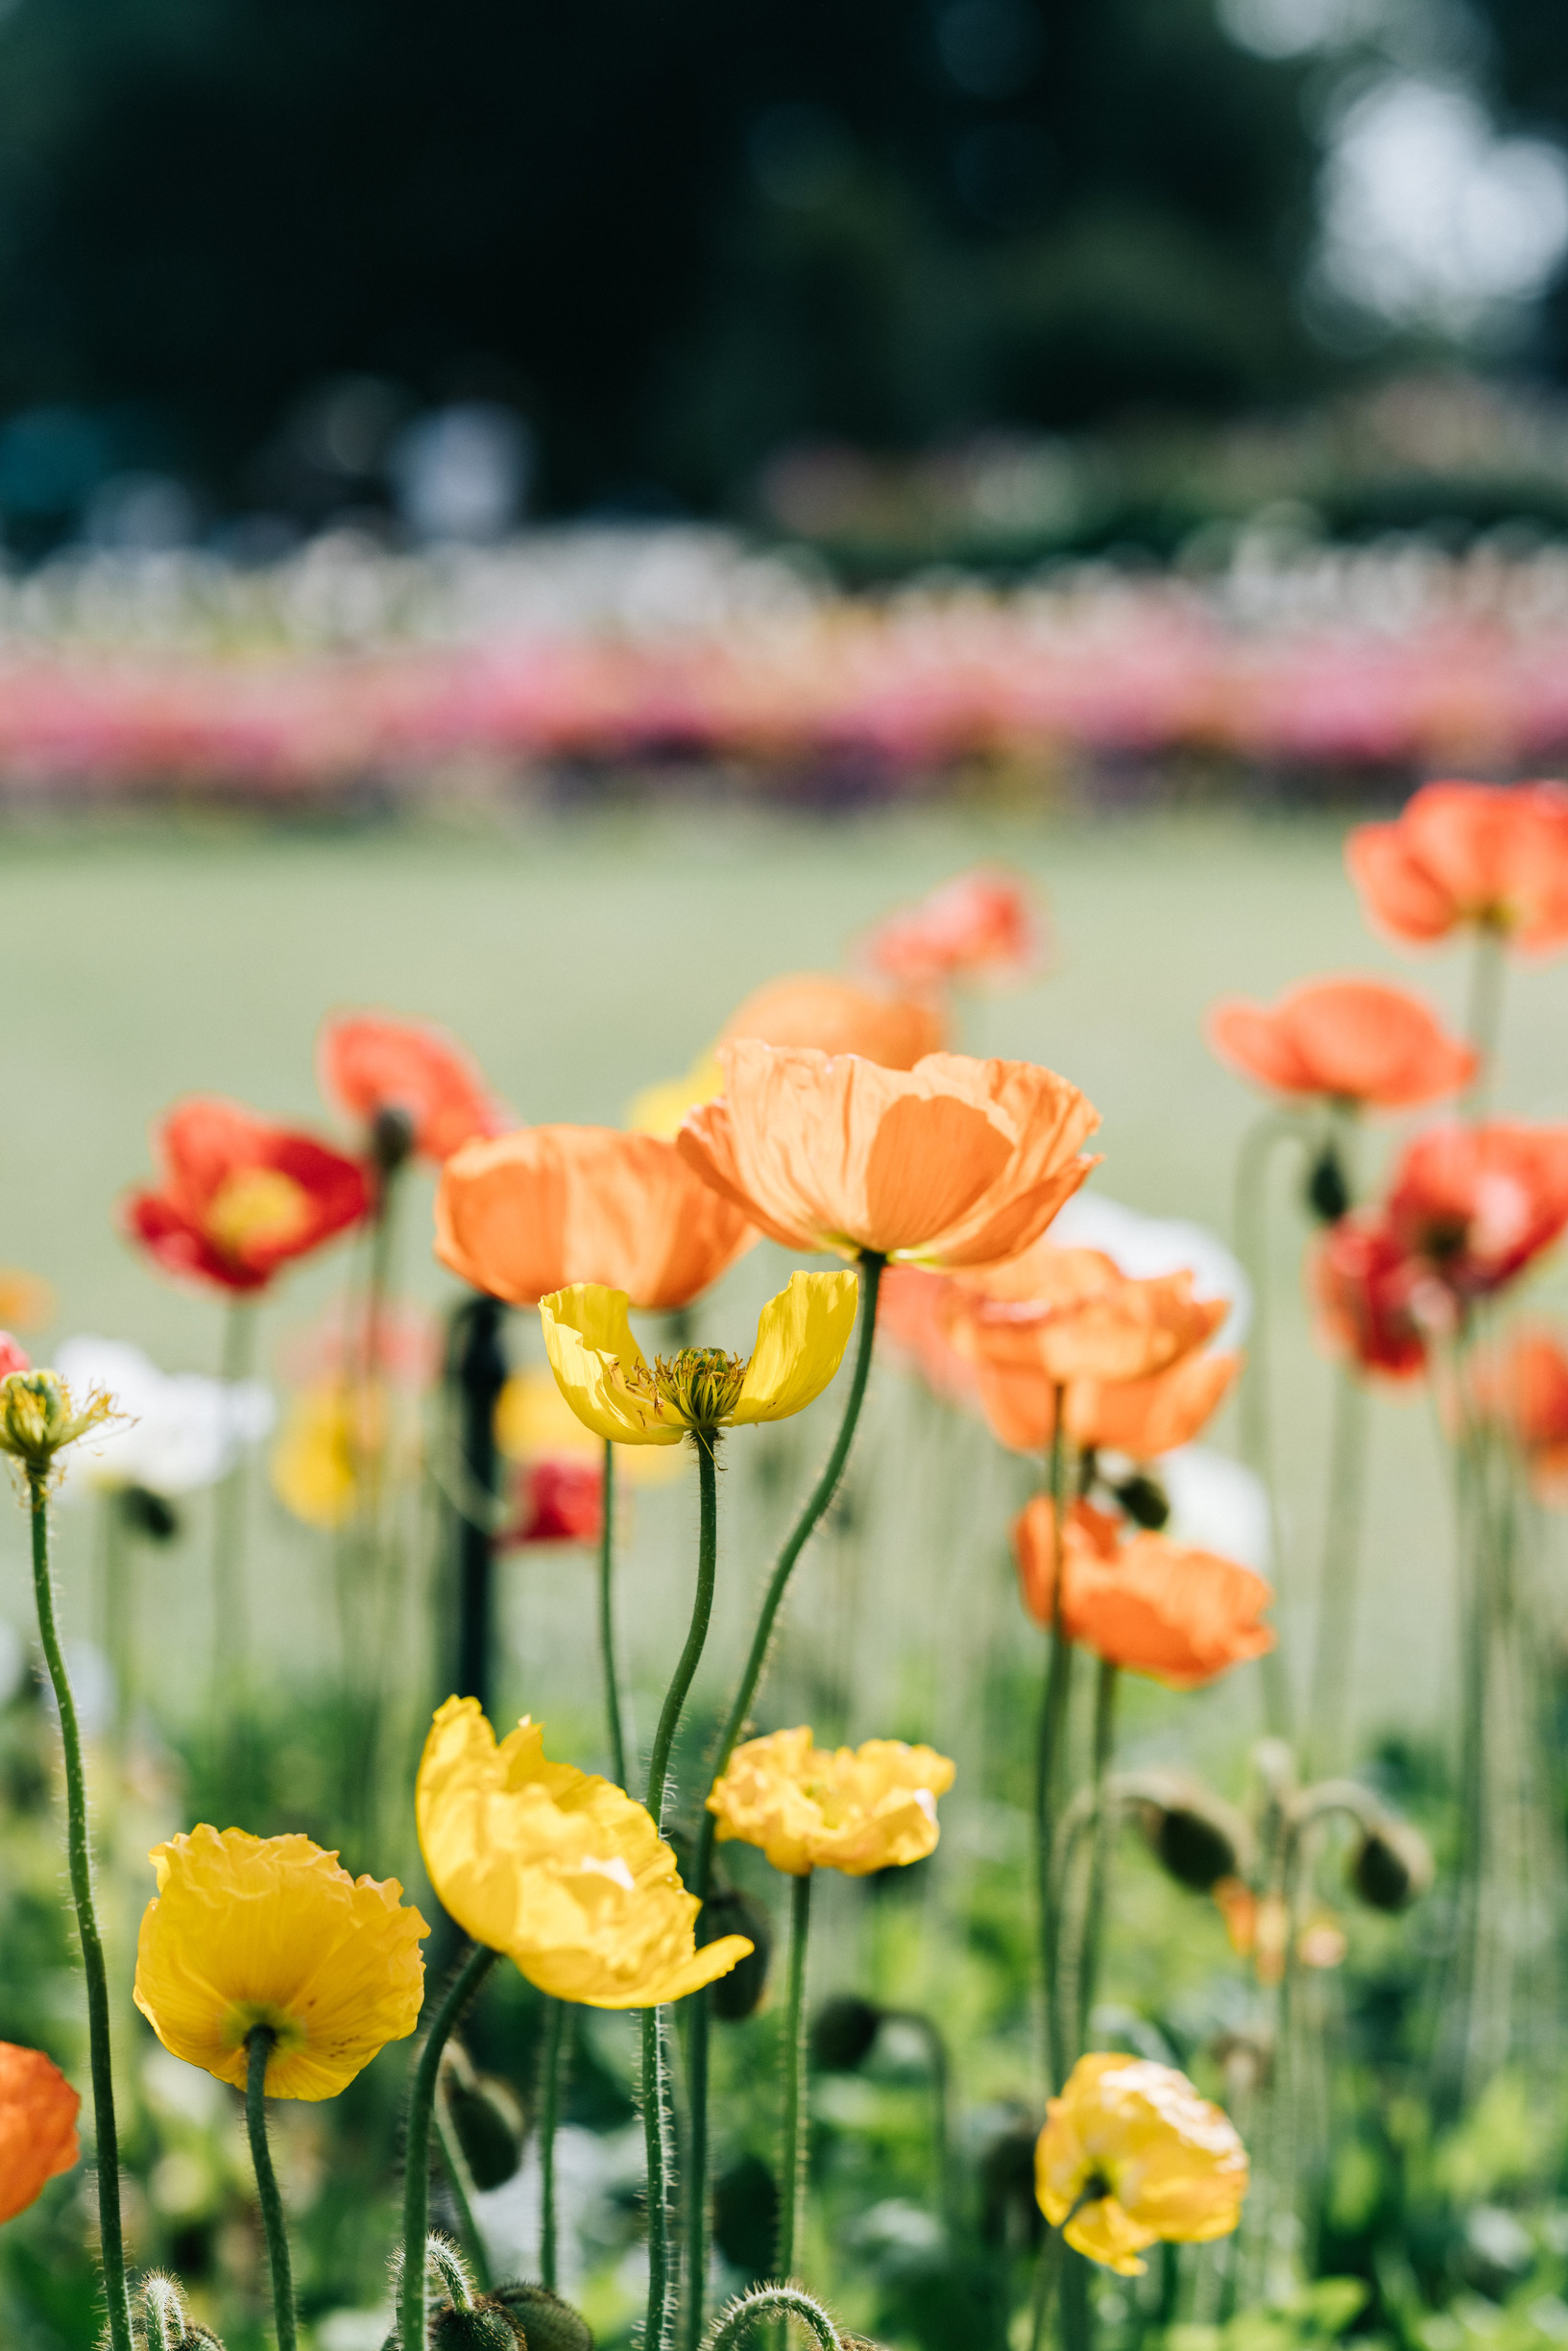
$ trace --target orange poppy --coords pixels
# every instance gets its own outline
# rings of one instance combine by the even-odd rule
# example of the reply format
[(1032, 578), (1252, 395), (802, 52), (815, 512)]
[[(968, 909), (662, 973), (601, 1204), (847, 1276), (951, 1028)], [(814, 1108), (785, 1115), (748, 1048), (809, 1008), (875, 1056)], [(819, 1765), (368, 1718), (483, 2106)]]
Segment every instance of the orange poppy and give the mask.
[(1139, 1278), (1122, 1275), (1110, 1256), (1093, 1249), (1053, 1249), (1048, 1244), (955, 1288), (949, 1301), (950, 1327), (958, 1351), (994, 1369), (1030, 1371), (1051, 1384), (1146, 1382), (1206, 1344), (1229, 1312), (1225, 1300), (1194, 1298), (1192, 1272)]
[(0, 2223), (11, 2218), (33, 2204), (49, 2179), (73, 2168), (80, 2156), (77, 2122), (81, 2099), (45, 2053), (0, 2041)]
[(369, 1013), (331, 1016), (323, 1026), (317, 1051), (318, 1078), (325, 1097), (347, 1115), (373, 1128), (383, 1113), (399, 1112), (408, 1120), (414, 1152), (442, 1163), (468, 1140), (501, 1133), (512, 1122), (489, 1092), (479, 1069), (457, 1041), (439, 1026)]
[(1453, 1328), (1457, 1318), (1453, 1298), (1428, 1266), (1410, 1252), (1382, 1209), (1351, 1212), (1322, 1233), (1310, 1264), (1310, 1277), (1324, 1340), (1334, 1352), (1350, 1357), (1363, 1371), (1398, 1381), (1418, 1377), (1425, 1371), (1429, 1341)]
[(990, 1266), (1022, 1250), (1039, 1236), (1095, 1165), (1078, 1148), (1098, 1123), (1097, 1112), (1071, 1083), (1035, 1064), (930, 1054), (905, 1074), (855, 1055), (771, 1047), (739, 1038), (718, 1049), (726, 1091), (688, 1115), (678, 1137), (679, 1150), (704, 1179), (785, 1248), (910, 1259), (949, 1267)]
[(870, 933), (864, 950), (873, 967), (914, 990), (926, 990), (957, 981), (980, 981), (1002, 985), (1020, 982), (1038, 970), (1044, 958), (1044, 918), (1033, 889), (1022, 877), (997, 870), (978, 869), (944, 883), (912, 907), (884, 918)]
[(1423, 1260), (1462, 1303), (1491, 1294), (1517, 1275), (1568, 1228), (1568, 1126), (1532, 1126), (1522, 1122), (1494, 1121), (1486, 1125), (1436, 1127), (1415, 1138), (1401, 1155), (1387, 1200), (1387, 1226), (1409, 1253)]
[(237, 1293), (260, 1291), (285, 1263), (311, 1251), (364, 1218), (371, 1198), (364, 1167), (304, 1132), (274, 1124), (243, 1105), (220, 1097), (191, 1096), (174, 1105), (155, 1131), (154, 1148), (161, 1175), (157, 1188), (133, 1191), (119, 1211), (123, 1227), (165, 1271)]
[(1499, 1361), (1482, 1368), (1483, 1401), (1506, 1421), (1524, 1456), (1533, 1488), (1541, 1499), (1557, 1504), (1568, 1502), (1568, 1352), (1558, 1335), (1539, 1325), (1517, 1331)]
[(443, 1169), (436, 1200), (436, 1254), (466, 1281), (515, 1305), (533, 1305), (555, 1291), (585, 1281), (622, 1291), (640, 1308), (681, 1309), (712, 1284), (758, 1238), (744, 1215), (697, 1177), (673, 1144), (649, 1134), (556, 1124), (466, 1145)]
[(872, 991), (849, 980), (829, 974), (803, 973), (779, 977), (752, 992), (724, 1024), (719, 1043), (744, 1037), (778, 1047), (810, 1047), (829, 1054), (853, 1054), (889, 1068), (908, 1071), (925, 1055), (945, 1050), (948, 1026), (940, 1013), (926, 1003)]
[[(1274, 1647), (1275, 1631), (1260, 1619), (1274, 1596), (1266, 1581), (1237, 1563), (1146, 1532), (1121, 1541), (1119, 1520), (1079, 1502), (1070, 1515), (1063, 1550), (1062, 1625), (1066, 1638), (1092, 1648), (1107, 1662), (1179, 1688), (1194, 1687)], [(1025, 1605), (1040, 1623), (1051, 1622), (1051, 1585), (1054, 1568), (1053, 1510), (1049, 1497), (1036, 1496), (1014, 1524), (1014, 1544)]]
[(1458, 1092), (1470, 1082), (1480, 1066), (1478, 1054), (1448, 1035), (1428, 1006), (1411, 992), (1379, 981), (1347, 979), (1306, 982), (1289, 991), (1270, 1006), (1241, 998), (1222, 999), (1210, 1011), (1205, 1030), (1212, 1050), (1233, 1070), (1275, 1092), (1293, 1097), (1323, 1097), (1386, 1109), (1405, 1108)]
[(1431, 942), (1466, 924), (1494, 930), (1523, 952), (1547, 953), (1568, 942), (1568, 790), (1556, 782), (1502, 787), (1439, 781), (1418, 789), (1396, 820), (1355, 827), (1346, 843), (1346, 862), (1370, 920), (1399, 940)]

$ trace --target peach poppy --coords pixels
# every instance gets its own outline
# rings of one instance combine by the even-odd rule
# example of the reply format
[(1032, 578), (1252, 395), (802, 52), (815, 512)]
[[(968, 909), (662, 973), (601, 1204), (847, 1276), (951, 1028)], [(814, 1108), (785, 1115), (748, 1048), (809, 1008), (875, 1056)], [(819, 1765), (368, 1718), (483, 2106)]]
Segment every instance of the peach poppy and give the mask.
[(1430, 1008), (1411, 992), (1376, 980), (1341, 979), (1302, 983), (1268, 1006), (1242, 998), (1223, 998), (1210, 1011), (1205, 1030), (1212, 1051), (1234, 1071), (1274, 1092), (1296, 1098), (1322, 1097), (1385, 1109), (1406, 1108), (1456, 1093), (1471, 1082), (1481, 1063), (1476, 1052), (1447, 1034)]
[(891, 1069), (909, 1070), (926, 1055), (942, 1052), (947, 1044), (947, 1025), (941, 1013), (926, 1003), (874, 991), (833, 974), (804, 973), (784, 976), (763, 984), (745, 999), (725, 1023), (718, 1043), (744, 1038), (778, 1047), (809, 1047), (831, 1055), (853, 1054)]
[(1484, 1125), (1436, 1127), (1415, 1138), (1401, 1155), (1386, 1202), (1389, 1228), (1411, 1255), (1423, 1259), (1461, 1302), (1491, 1294), (1508, 1282), (1560, 1237), (1568, 1224), (1568, 1127), (1496, 1121)]
[(1481, 1368), (1483, 1402), (1508, 1426), (1527, 1465), (1532, 1488), (1541, 1499), (1557, 1505), (1568, 1501), (1568, 1350), (1556, 1333), (1540, 1325), (1518, 1330), (1499, 1359)]
[(1525, 953), (1548, 953), (1568, 942), (1568, 791), (1557, 782), (1504, 787), (1447, 781), (1429, 784), (1415, 793), (1396, 820), (1355, 827), (1346, 843), (1346, 863), (1370, 921), (1398, 939), (1425, 943), (1442, 938), (1462, 925), (1490, 929)]
[(287, 1262), (310, 1252), (364, 1218), (369, 1204), (369, 1186), (363, 1166), (304, 1132), (274, 1124), (242, 1104), (219, 1097), (193, 1096), (174, 1104), (154, 1133), (154, 1151), (159, 1165), (159, 1185), (129, 1194), (120, 1210), (122, 1226), (166, 1272), (237, 1293), (260, 1291)]
[(955, 1284), (948, 1305), (950, 1327), (957, 1350), (995, 1371), (1029, 1371), (1052, 1384), (1148, 1381), (1206, 1344), (1230, 1311), (1225, 1299), (1196, 1299), (1191, 1271), (1140, 1278), (1122, 1275), (1109, 1255), (1091, 1249), (1055, 1249), (1046, 1245), (979, 1276), (973, 1284)]
[(931, 891), (916, 905), (884, 918), (869, 934), (864, 951), (873, 967), (904, 985), (920, 992), (959, 981), (1016, 985), (1041, 969), (1045, 952), (1045, 921), (1036, 894), (1025, 878), (1000, 870), (982, 868), (955, 877)]
[(1425, 1370), (1430, 1340), (1453, 1328), (1457, 1314), (1449, 1293), (1424, 1263), (1410, 1252), (1382, 1209), (1354, 1211), (1324, 1231), (1310, 1262), (1310, 1283), (1318, 1311), (1320, 1331), (1330, 1349), (1354, 1361), (1363, 1371), (1398, 1382), (1419, 1377)]
[[(1238, 1563), (1147, 1532), (1121, 1541), (1119, 1521), (1080, 1502), (1071, 1514), (1063, 1548), (1062, 1625), (1066, 1638), (1094, 1649), (1107, 1662), (1179, 1688), (1194, 1687), (1274, 1647), (1275, 1633), (1260, 1618), (1274, 1595), (1267, 1582)], [(1014, 1524), (1014, 1543), (1025, 1605), (1039, 1622), (1050, 1623), (1054, 1514), (1049, 1497), (1036, 1496)]]
[(624, 1291), (639, 1308), (673, 1310), (687, 1305), (717, 1279), (759, 1237), (744, 1214), (702, 1181), (673, 1144), (651, 1135), (556, 1124), (466, 1145), (443, 1169), (436, 1200), (436, 1253), (443, 1263), (473, 1286), (517, 1305), (532, 1305), (556, 1291), (586, 1281)]
[(51, 2060), (41, 2051), (0, 2041), (0, 2223), (29, 2208), (50, 2179), (73, 2168), (80, 2156), (77, 2124), (81, 2099)]
[(1034, 1064), (929, 1054), (906, 1074), (881, 1068), (856, 1055), (771, 1047), (741, 1038), (719, 1048), (726, 1092), (688, 1115), (677, 1141), (685, 1159), (721, 1195), (785, 1248), (908, 1259), (950, 1267), (986, 1267), (1017, 1253), (1037, 1238), (1097, 1163), (1078, 1149), (1098, 1124), (1098, 1113), (1070, 1082)]
[(318, 1080), (327, 1101), (371, 1129), (384, 1113), (399, 1112), (407, 1119), (415, 1153), (442, 1163), (468, 1141), (503, 1132), (513, 1122), (489, 1092), (479, 1069), (460, 1044), (440, 1026), (370, 1013), (333, 1015), (323, 1024), (317, 1050)]

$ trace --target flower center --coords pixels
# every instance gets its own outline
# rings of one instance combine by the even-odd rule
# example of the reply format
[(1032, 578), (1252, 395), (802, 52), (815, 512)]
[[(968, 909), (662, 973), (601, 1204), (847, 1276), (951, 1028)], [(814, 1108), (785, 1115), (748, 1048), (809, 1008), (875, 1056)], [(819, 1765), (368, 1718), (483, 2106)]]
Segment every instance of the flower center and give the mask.
[(695, 1347), (685, 1349), (671, 1358), (657, 1357), (653, 1365), (629, 1373), (629, 1385), (649, 1400), (668, 1407), (691, 1427), (713, 1430), (729, 1418), (737, 1405), (749, 1361), (716, 1348)]
[(220, 2042), (225, 2049), (240, 2048), (258, 2026), (265, 2026), (275, 2036), (271, 2057), (290, 2053), (306, 2046), (308, 2036), (305, 2026), (299, 2019), (275, 2003), (263, 2001), (235, 2001), (226, 2013), (219, 2027)]
[(309, 1223), (309, 1202), (302, 1187), (279, 1170), (256, 1167), (235, 1171), (222, 1181), (209, 1205), (206, 1221), (209, 1236), (227, 1254), (241, 1259), (253, 1249), (265, 1249), (285, 1245), (300, 1235)]

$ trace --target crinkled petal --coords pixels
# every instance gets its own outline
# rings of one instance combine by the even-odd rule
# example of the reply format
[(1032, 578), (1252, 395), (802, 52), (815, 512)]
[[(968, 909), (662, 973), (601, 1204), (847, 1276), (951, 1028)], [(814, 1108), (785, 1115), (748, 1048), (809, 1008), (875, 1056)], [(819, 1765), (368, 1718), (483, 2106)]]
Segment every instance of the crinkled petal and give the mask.
[(784, 1418), (801, 1411), (825, 1390), (837, 1372), (856, 1319), (859, 1280), (854, 1272), (811, 1272), (802, 1271), (761, 1310), (755, 1347), (732, 1418), (738, 1425)]

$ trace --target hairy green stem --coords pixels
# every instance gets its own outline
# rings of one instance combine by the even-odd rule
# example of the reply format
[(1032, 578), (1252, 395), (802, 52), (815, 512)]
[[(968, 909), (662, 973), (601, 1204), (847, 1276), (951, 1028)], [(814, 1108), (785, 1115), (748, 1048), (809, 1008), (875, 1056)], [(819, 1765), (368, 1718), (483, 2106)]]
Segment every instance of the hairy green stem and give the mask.
[(666, 2351), (675, 2281), (670, 2254), (669, 2188), (671, 2166), (669, 2111), (670, 2096), (667, 2010), (656, 2007), (641, 2011), (642, 2098), (646, 2161), (646, 2194), (648, 2236), (648, 2295), (641, 2351)]
[(688, 2351), (698, 2351), (704, 2330), (709, 2265), (709, 2217), (707, 2188), (709, 2056), (712, 1989), (706, 1986), (688, 1998), (685, 2048), (688, 2122), (686, 2177), (684, 2187), (686, 2306), (685, 2343)]
[(624, 1790), (629, 1786), (627, 1747), (616, 1649), (614, 1597), (615, 1442), (607, 1439), (603, 1444), (602, 1503), (598, 1582), (598, 1623), (604, 1693), (613, 1779)]
[[(1236, 1162), (1233, 1210), (1235, 1246), (1252, 1290), (1252, 1321), (1238, 1398), (1240, 1454), (1264, 1490), (1268, 1514), (1269, 1565), (1277, 1598), (1284, 1593), (1285, 1564), (1276, 1496), (1270, 1398), (1270, 1357), (1269, 1266), (1267, 1250), (1268, 1179), (1274, 1150), (1283, 1141), (1300, 1139), (1299, 1121), (1289, 1115), (1269, 1110), (1255, 1121), (1242, 1136)], [(1289, 1676), (1277, 1645), (1260, 1660), (1266, 1729), (1274, 1736), (1290, 1736), (1291, 1709)]]
[(399, 2334), (402, 2351), (424, 2351), (427, 2319), (426, 2240), (428, 2230), (429, 2149), (432, 2117), (443, 2051), (455, 2024), (500, 1954), (486, 1946), (474, 1946), (453, 1976), (436, 2011), (418, 2056), (410, 2088), (404, 2158), (403, 2266), (399, 2290)]
[(1067, 2072), (1066, 2023), (1062, 2007), (1061, 1962), (1061, 1915), (1053, 1883), (1051, 1858), (1060, 1806), (1060, 1781), (1071, 1699), (1073, 1649), (1064, 1633), (1063, 1618), (1067, 1451), (1064, 1389), (1056, 1387), (1048, 1482), (1051, 1513), (1051, 1624), (1050, 1646), (1037, 1732), (1035, 1785), (1035, 1830), (1047, 2093), (1059, 2089)]
[(1339, 1769), (1348, 1709), (1368, 1430), (1367, 1397), (1361, 1382), (1349, 1366), (1338, 1366), (1328, 1474), (1327, 1500), (1309, 1722), (1310, 1765), (1313, 1771)]
[(1031, 2351), (1042, 2351), (1061, 2272), (1064, 2248), (1063, 2228), (1048, 2227), (1037, 2260), (1031, 2316)]
[(842, 2351), (841, 2339), (828, 2313), (813, 2297), (798, 2288), (786, 2285), (765, 2285), (736, 2298), (717, 2318), (702, 2351), (729, 2351), (743, 2340), (752, 2328), (769, 2318), (796, 2318), (808, 2329), (824, 2351)]
[(1091, 2020), (1097, 1993), (1118, 1808), (1108, 1781), (1114, 1750), (1116, 1702), (1120, 1677), (1115, 1662), (1100, 1659), (1096, 1689), (1093, 1758), (1094, 1837), (1078, 1972), (1077, 2054), (1089, 2047)]
[(790, 1928), (783, 2069), (783, 2128), (780, 2180), (778, 2271), (781, 2278), (789, 2281), (794, 2266), (804, 2197), (807, 2141), (805, 2106), (807, 2076), (805, 2048), (806, 1987), (812, 1874), (809, 1870), (791, 1879)]
[(565, 2070), (569, 2065), (575, 2012), (571, 2003), (553, 1999), (547, 2001), (541, 2067), (540, 2104), (540, 2133), (542, 2201), (541, 2271), (543, 2284), (552, 2291), (556, 2291), (559, 2263), (555, 2153)]
[(716, 1430), (694, 1430), (693, 1435), (698, 1459), (700, 1508), (699, 1555), (693, 1609), (686, 1643), (664, 1700), (653, 1742), (645, 1803), (663, 1832), (665, 1817), (669, 1762), (684, 1706), (703, 1652), (711, 1620), (716, 1571)]
[(481, 2290), (488, 2291), (492, 2281), (488, 2252), (473, 2209), (473, 2181), (451, 2118), (445, 2079), (439, 2080), (432, 2111), (434, 2128), (450, 2196), (457, 2209), (459, 2222)]
[(68, 1866), (82, 1949), (88, 2015), (90, 2065), (94, 2103), (99, 2219), (111, 2351), (132, 2351), (132, 2324), (127, 2284), (120, 2205), (118, 2142), (113, 2091), (107, 1972), (94, 1901), (85, 1784), (79, 1721), (57, 1628), (49, 1553), (47, 1470), (29, 1470), (29, 1483), (34, 1585), (40, 1637), (59, 1712), (66, 1777)]
[(297, 2351), (297, 2325), (291, 2263), (284, 2212), (271, 2153), (266, 2123), (265, 2088), (267, 2066), (277, 2036), (269, 2026), (256, 2026), (247, 2037), (248, 2069), (246, 2108), (249, 2136), (268, 2253), (278, 2351)]

